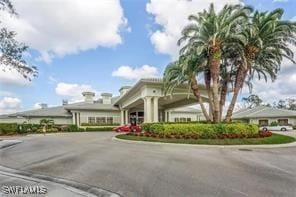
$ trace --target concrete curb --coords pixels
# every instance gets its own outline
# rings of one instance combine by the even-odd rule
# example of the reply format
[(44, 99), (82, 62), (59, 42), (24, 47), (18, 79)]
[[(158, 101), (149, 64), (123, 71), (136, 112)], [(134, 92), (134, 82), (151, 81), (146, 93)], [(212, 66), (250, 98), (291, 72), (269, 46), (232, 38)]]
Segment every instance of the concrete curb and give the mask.
[(212, 145), (194, 144), (184, 144), (159, 142), (155, 142), (141, 141), (130, 140), (120, 139), (115, 136), (111, 138), (114, 141), (122, 142), (130, 144), (136, 144), (155, 145), (163, 145), (184, 147), (188, 147), (207, 148), (264, 148), (268, 149), (269, 148), (281, 148), (296, 147), (296, 142), (289, 143), (283, 144), (275, 144), (257, 145)]
[(84, 196), (89, 196), (110, 197), (120, 197), (120, 195), (107, 190), (81, 183), (76, 182), (71, 180), (61, 179), (63, 178), (57, 178), (45, 175), (35, 174), (6, 167), (0, 165), (0, 175), (2, 172), (2, 174), (18, 176), (21, 178), (24, 177), (27, 179), (47, 183), (45, 182), (57, 185), (62, 188), (68, 189)]
[(23, 142), (20, 140), (9, 140), (3, 139), (1, 140), (0, 141), (0, 149), (2, 149), (18, 144)]

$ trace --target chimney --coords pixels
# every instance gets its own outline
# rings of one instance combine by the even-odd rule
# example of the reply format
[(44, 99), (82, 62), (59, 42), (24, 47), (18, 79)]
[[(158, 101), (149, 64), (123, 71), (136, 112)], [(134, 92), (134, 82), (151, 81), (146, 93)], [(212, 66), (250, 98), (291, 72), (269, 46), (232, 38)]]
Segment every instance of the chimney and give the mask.
[(85, 102), (92, 103), (94, 102), (94, 98), (95, 94), (94, 92), (82, 92), (83, 97), (84, 95)]
[(132, 86), (123, 86), (119, 89), (120, 95), (120, 96), (124, 95), (131, 87)]
[(112, 94), (110, 93), (102, 93), (101, 95), (102, 99), (102, 103), (105, 104), (111, 104), (111, 102)]
[(41, 108), (42, 109), (48, 108), (48, 105), (45, 103), (41, 103), (39, 104)]
[(62, 100), (62, 104), (63, 106), (68, 105), (68, 100)]

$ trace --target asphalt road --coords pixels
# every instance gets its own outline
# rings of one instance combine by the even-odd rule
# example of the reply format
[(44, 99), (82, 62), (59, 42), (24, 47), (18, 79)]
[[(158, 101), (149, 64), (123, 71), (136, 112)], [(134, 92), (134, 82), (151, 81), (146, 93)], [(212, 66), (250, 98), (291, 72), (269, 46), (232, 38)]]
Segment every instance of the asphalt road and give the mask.
[(22, 143), (0, 150), (0, 165), (29, 172), (67, 179), (113, 191), (127, 197), (137, 196), (154, 196), (158, 197), (175, 196), (221, 196), (230, 197), (234, 196), (269, 197), (275, 196), (282, 197), (290, 196), (296, 197), (296, 147), (286, 148), (241, 150), (237, 148), (205, 148), (184, 146), (137, 144), (131, 144), (112, 140), (113, 133), (105, 132), (92, 132), (90, 133), (79, 133), (40, 135), (21, 137)]

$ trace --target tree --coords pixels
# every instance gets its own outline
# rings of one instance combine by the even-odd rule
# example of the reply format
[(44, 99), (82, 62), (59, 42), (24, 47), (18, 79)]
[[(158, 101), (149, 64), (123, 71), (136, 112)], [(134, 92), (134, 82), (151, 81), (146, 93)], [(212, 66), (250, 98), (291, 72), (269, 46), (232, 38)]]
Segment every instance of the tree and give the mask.
[[(7, 69), (9, 70), (14, 69), (16, 70), (23, 75), (23, 77), (29, 80), (30, 80), (34, 77), (37, 76), (37, 68), (34, 66), (29, 66), (25, 60), (23, 56), (23, 53), (27, 51), (28, 47), (23, 43), (18, 42), (15, 38), (16, 34), (16, 32), (10, 31), (5, 28), (1, 27), (3, 28), (0, 28), (0, 64), (4, 66), (3, 70), (6, 71)], [(16, 17), (17, 15), (13, 6), (9, 0), (0, 0), (0, 11), (5, 11), (9, 12), (12, 16)], [(1, 25), (1, 20), (0, 23)]]
[(201, 96), (199, 88), (197, 79), (196, 78), (197, 74), (201, 72), (203, 68), (202, 68), (200, 63), (196, 62), (201, 60), (202, 59), (195, 56), (191, 56), (189, 55), (187, 56), (183, 56), (179, 58), (179, 60), (169, 64), (166, 68), (163, 79), (164, 79), (164, 84), (165, 94), (170, 93), (172, 93), (173, 89), (179, 85), (184, 83), (187, 82), (188, 86), (192, 91), (197, 100), (201, 107), (203, 113), (207, 121), (211, 121), (211, 120), (204, 105), (202, 96)]
[(286, 103), (284, 100), (279, 100), (277, 106), (277, 108), (282, 109), (286, 109), (287, 108)]
[[(233, 92), (232, 98), (226, 115), (225, 122), (231, 121), (231, 118), (239, 93), (246, 83), (251, 90), (254, 79), (275, 80), (283, 58), (293, 61), (293, 52), (289, 47), (296, 44), (295, 34), (296, 32), (296, 26), (294, 22), (280, 20), (283, 14), (283, 10), (279, 9), (269, 12), (253, 12), (250, 7), (239, 5), (225, 6), (220, 12), (216, 12), (212, 3), (209, 9), (194, 15), (189, 15), (190, 24), (183, 29), (181, 37), (178, 44), (182, 46), (178, 63), (182, 68), (180, 74), (187, 70), (188, 63), (179, 60), (195, 57), (195, 68), (199, 71), (193, 72), (196, 80), (200, 76), (204, 76), (204, 84), (208, 94), (210, 108), (214, 112), (210, 119), (214, 122), (221, 121), (223, 108), (225, 104), (226, 96), (229, 92)], [(192, 80), (187, 77), (181, 82), (191, 84)], [(170, 75), (165, 72), (165, 76)], [(172, 79), (172, 83), (177, 82)]]
[(296, 99), (293, 99), (289, 98), (287, 99), (288, 105), (288, 109), (291, 110), (296, 110)]
[(242, 100), (245, 104), (247, 108), (253, 108), (261, 105), (263, 101), (262, 102), (262, 98), (261, 100), (258, 95), (255, 95), (253, 94), (248, 97), (246, 97), (242, 98)]
[(281, 20), (283, 13), (283, 9), (277, 9), (269, 13), (266, 12), (262, 13), (256, 11), (249, 24), (243, 30), (241, 36), (244, 38), (242, 43), (236, 47), (239, 54), (237, 58), (238, 60), (238, 68), (236, 76), (235, 86), (233, 96), (226, 115), (226, 120), (228, 123), (231, 119), (232, 114), (239, 92), (243, 87), (244, 81), (247, 80), (251, 83), (254, 80), (255, 73), (259, 80), (262, 78), (267, 82), (268, 76), (274, 81), (279, 70), (283, 58), (286, 58), (294, 63), (293, 56), (293, 51), (289, 48), (289, 44), (295, 45), (296, 42), (295, 37), (295, 23)]
[(51, 119), (41, 119), (40, 121), (40, 125), (44, 126), (43, 127), (43, 129), (44, 135), (46, 133), (48, 128), (50, 128), (54, 125), (54, 121)]
[[(198, 52), (197, 55), (203, 59), (207, 68), (204, 69), (205, 83), (209, 95), (210, 101), (209, 100), (210, 107), (213, 111), (213, 121), (217, 122), (221, 120), (221, 109), (220, 96), (220, 76), (222, 59), (223, 59), (223, 49), (239, 37), (236, 34), (238, 25), (248, 18), (248, 13), (252, 10), (248, 7), (237, 5), (226, 5), (220, 12), (216, 13), (213, 4), (211, 4), (209, 9), (195, 15), (190, 15), (189, 20), (193, 22), (185, 27), (182, 32), (182, 36), (178, 44), (185, 42), (185, 46), (181, 49), (180, 53), (183, 54), (188, 55), (188, 51)], [(199, 55), (201, 53), (203, 57)]]

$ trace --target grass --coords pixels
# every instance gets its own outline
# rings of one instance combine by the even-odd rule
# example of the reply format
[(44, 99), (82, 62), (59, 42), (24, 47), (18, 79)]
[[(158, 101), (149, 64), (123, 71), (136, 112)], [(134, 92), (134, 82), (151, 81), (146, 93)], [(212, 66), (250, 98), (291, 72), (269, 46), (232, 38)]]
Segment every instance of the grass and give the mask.
[(290, 143), (296, 141), (296, 139), (292, 137), (278, 134), (274, 134), (270, 137), (260, 138), (253, 138), (231, 139), (173, 139), (157, 138), (141, 136), (137, 136), (124, 134), (120, 134), (122, 135), (117, 135), (116, 138), (128, 140), (141, 141), (157, 142), (168, 143), (190, 144), (196, 144), (217, 145), (250, 145), (271, 144), (279, 144)]

